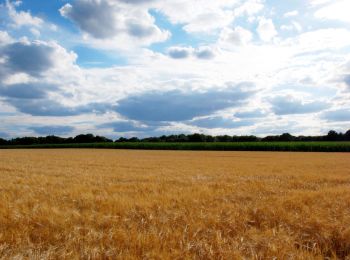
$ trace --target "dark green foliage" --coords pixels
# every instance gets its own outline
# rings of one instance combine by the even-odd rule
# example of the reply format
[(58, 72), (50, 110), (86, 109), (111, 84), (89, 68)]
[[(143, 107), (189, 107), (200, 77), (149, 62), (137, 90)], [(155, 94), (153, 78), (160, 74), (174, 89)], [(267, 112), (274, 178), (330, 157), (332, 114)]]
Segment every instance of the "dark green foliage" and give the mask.
[(145, 138), (141, 139), (134, 137), (128, 139), (121, 137), (113, 143), (113, 141), (105, 137), (88, 134), (79, 135), (73, 138), (64, 138), (55, 136), (39, 137), (27, 137), (17, 138), (7, 141), (0, 138), (0, 148), (93, 148), (138, 149), (180, 150), (188, 150), (245, 151), (308, 151), (331, 152), (350, 152), (350, 142), (350, 130), (344, 134), (331, 131), (325, 136), (293, 136), (289, 133), (261, 138), (254, 136), (230, 136), (226, 135), (220, 136), (213, 136), (195, 133), (197, 134), (183, 135), (185, 134)]
[(297, 138), (288, 133), (285, 133), (280, 136), (279, 137), (279, 141), (284, 141), (282, 142), (287, 141), (290, 142), (288, 141), (293, 141)]
[(230, 136), (226, 135), (222, 136), (217, 136), (216, 139), (218, 142), (232, 142), (233, 140), (234, 139)]
[(7, 145), (8, 143), (8, 141), (4, 139), (0, 138), (0, 145)]
[(328, 141), (338, 141), (342, 139), (342, 135), (340, 132), (339, 135), (336, 131), (332, 130), (330, 131), (329, 131), (326, 137)]
[(32, 145), (53, 144), (62, 144), (83, 143), (105, 143), (112, 142), (114, 141), (106, 138), (107, 137), (95, 136), (91, 134), (87, 134), (85, 135), (79, 135), (73, 138), (72, 137), (66, 138), (50, 135), (51, 136), (41, 137), (27, 137), (15, 138), (7, 141), (2, 139), (0, 141), (0, 145)]
[(348, 130), (344, 135), (345, 138), (343, 138), (347, 141), (350, 141), (350, 130)]
[(205, 135), (201, 134), (199, 134), (195, 133), (195, 134), (188, 135), (188, 141), (191, 142), (205, 142), (206, 140), (206, 139)]
[(2, 146), (2, 148), (90, 148), (113, 149), (133, 149), (156, 150), (200, 150), (223, 151), (285, 151), (308, 152), (350, 152), (350, 142), (193, 142), (195, 143), (187, 142), (116, 142), (114, 143), (90, 143), (80, 144), (76, 143), (64, 144), (46, 144), (24, 145), (14, 145)]
[(94, 134), (82, 134), (77, 136), (73, 139), (74, 144), (75, 143), (96, 143), (109, 142), (113, 142), (113, 140), (107, 139), (106, 137), (96, 136), (92, 135)]

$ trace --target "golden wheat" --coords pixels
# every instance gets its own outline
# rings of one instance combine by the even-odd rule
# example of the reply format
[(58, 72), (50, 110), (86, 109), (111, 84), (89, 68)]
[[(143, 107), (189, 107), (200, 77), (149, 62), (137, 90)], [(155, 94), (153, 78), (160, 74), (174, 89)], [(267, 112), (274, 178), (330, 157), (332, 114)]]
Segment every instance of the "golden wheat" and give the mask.
[(128, 151), (115, 150), (0, 150), (0, 258), (35, 259), (232, 259), (321, 259), (328, 258), (350, 259), (350, 154), (304, 153), (231, 152)]

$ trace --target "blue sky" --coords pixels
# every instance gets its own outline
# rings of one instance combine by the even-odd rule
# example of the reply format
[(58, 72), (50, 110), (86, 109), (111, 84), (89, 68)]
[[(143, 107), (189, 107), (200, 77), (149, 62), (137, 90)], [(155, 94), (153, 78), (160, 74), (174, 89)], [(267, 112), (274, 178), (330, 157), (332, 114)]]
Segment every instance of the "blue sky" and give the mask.
[(92, 133), (112, 137), (149, 136), (176, 133), (192, 133), (197, 132), (216, 135), (225, 134), (236, 135), (247, 134), (264, 135), (288, 132), (297, 135), (312, 135), (323, 134), (330, 130), (345, 131), (350, 128), (350, 20), (347, 12), (350, 8), (349, 0), (297, 0), (292, 1), (262, 0), (220, 0), (216, 1), (198, 0), (53, 0), (49, 1), (35, 0), (12, 1), (0, 0), (0, 137), (33, 136), (54, 134), (64, 136), (71, 136), (82, 133)]

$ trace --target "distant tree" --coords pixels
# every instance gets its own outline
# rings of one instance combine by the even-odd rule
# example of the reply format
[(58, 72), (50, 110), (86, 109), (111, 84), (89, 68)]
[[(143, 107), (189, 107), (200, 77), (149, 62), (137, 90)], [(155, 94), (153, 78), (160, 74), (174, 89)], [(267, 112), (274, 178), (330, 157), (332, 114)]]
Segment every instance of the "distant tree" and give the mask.
[(114, 142), (126, 142), (129, 140), (127, 138), (121, 137), (119, 139)]
[(0, 145), (7, 145), (8, 143), (8, 141), (4, 139), (0, 138)]
[(159, 137), (147, 137), (149, 138), (145, 138), (140, 141), (144, 142), (160, 142), (161, 141)]
[(314, 137), (308, 136), (298, 136), (297, 138), (296, 136), (296, 141), (312, 141), (312, 138)]
[(207, 143), (208, 142), (215, 142), (216, 139), (214, 139), (216, 138), (210, 135), (208, 135), (205, 137)]
[(205, 142), (205, 136), (202, 134), (195, 133), (195, 134), (190, 135), (186, 136), (188, 137), (188, 141), (191, 142)]
[(77, 136), (73, 138), (73, 142), (76, 143), (98, 143), (109, 142), (113, 142), (113, 140), (107, 138), (102, 136), (95, 136), (92, 134), (80, 134), (82, 135), (77, 135)]
[(65, 138), (64, 141), (64, 143), (74, 143), (74, 139), (71, 137), (67, 138)]
[(279, 141), (285, 141), (287, 142), (295, 140), (295, 137), (288, 133), (283, 133), (281, 136), (280, 134)]
[(107, 142), (113, 142), (113, 140), (107, 138), (102, 136), (97, 136), (94, 138), (94, 142), (102, 143)]
[(169, 135), (171, 136), (166, 136), (165, 141), (168, 142), (177, 142), (178, 138), (178, 136), (176, 135)]
[[(288, 141), (350, 141), (350, 129), (345, 134), (330, 130), (326, 136), (300, 136), (296, 137), (288, 133), (285, 133), (281, 135), (269, 136), (262, 138), (257, 137), (253, 135), (247, 136), (231, 136), (227, 135), (215, 136), (200, 134), (198, 133), (186, 135), (185, 134), (154, 137), (149, 137), (141, 139), (134, 137), (129, 139), (121, 137), (114, 142), (254, 142), (261, 141), (265, 142)], [(64, 138), (52, 135), (44, 137), (27, 137), (15, 138), (7, 141), (7, 140), (0, 138), (0, 145), (22, 145), (45, 144), (83, 143), (112, 142), (112, 140), (102, 136), (95, 136), (92, 134), (81, 134), (74, 137)]]
[(251, 136), (242, 136), (241, 140), (243, 141), (250, 142), (255, 142), (260, 141), (260, 138), (257, 137), (253, 135), (249, 135)]
[(233, 136), (232, 139), (233, 142), (255, 142), (261, 140), (257, 137), (252, 135), (248, 136)]
[(43, 137), (39, 137), (38, 139), (38, 143), (43, 144), (59, 144), (66, 143), (68, 139), (52, 135), (49, 136)]
[(348, 130), (344, 135), (344, 139), (347, 141), (350, 141), (350, 130)]
[(330, 131), (329, 131), (326, 137), (326, 140), (329, 141), (335, 141), (339, 140), (339, 135), (336, 131), (332, 130)]
[(188, 141), (188, 137), (184, 134), (180, 134), (179, 136), (178, 134), (178, 140), (176, 141), (181, 142), (187, 142)]
[(93, 143), (95, 139), (94, 136), (95, 135), (89, 134), (81, 134), (74, 137), (74, 143)]
[(38, 144), (38, 138), (34, 137), (20, 137), (22, 138), (17, 138), (10, 140), (10, 144), (19, 145), (29, 145)]
[(262, 141), (267, 142), (274, 142), (279, 141), (279, 136), (267, 136), (263, 138), (262, 137)]
[(163, 135), (159, 137), (159, 140), (162, 142), (166, 142), (167, 136), (165, 135)]
[(218, 142), (231, 142), (233, 141), (233, 137), (228, 135), (224, 135), (220, 136), (217, 136), (216, 139)]
[(137, 137), (133, 137), (129, 139), (128, 142), (139, 142), (140, 141)]

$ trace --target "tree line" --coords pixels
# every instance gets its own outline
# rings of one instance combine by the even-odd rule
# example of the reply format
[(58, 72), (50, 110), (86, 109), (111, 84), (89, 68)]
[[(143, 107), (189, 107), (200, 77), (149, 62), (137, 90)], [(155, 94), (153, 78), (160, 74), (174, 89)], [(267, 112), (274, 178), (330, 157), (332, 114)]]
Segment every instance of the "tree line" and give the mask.
[(51, 135), (44, 137), (23, 137), (7, 140), (0, 138), (0, 145), (24, 145), (47, 144), (63, 144), (86, 143), (97, 143), (120, 142), (279, 142), (308, 141), (350, 141), (350, 129), (345, 133), (337, 132), (331, 129), (326, 136), (294, 136), (288, 133), (280, 135), (267, 136), (262, 138), (253, 135), (241, 136), (232, 136), (226, 135), (214, 136), (195, 133), (195, 134), (164, 135), (159, 137), (136, 138), (136, 137), (126, 138), (122, 137), (114, 141), (111, 139), (101, 136), (90, 134), (81, 134), (74, 137), (65, 138), (57, 136)]

